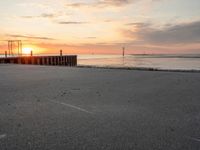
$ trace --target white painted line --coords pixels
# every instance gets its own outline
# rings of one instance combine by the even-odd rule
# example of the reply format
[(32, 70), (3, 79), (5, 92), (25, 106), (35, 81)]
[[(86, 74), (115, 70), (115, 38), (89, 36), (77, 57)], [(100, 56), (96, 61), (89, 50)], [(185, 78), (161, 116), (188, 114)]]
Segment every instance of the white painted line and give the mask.
[(82, 108), (69, 104), (61, 102), (50, 100), (50, 101), (54, 103), (63, 105), (68, 107), (73, 108), (86, 113), (93, 114), (93, 112), (88, 111)]
[(7, 135), (6, 134), (2, 134), (1, 136), (0, 134), (0, 140), (6, 137)]
[(200, 139), (191, 137), (187, 137), (190, 139), (194, 141), (200, 142)]

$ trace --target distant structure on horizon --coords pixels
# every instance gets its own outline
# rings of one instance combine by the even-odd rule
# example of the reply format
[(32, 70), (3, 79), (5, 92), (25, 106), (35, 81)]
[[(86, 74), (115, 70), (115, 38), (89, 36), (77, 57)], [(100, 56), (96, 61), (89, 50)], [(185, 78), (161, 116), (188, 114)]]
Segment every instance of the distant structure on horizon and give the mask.
[(125, 55), (125, 47), (122, 47), (122, 54), (124, 58)]
[[(13, 50), (14, 43), (17, 43), (17, 49), (18, 51), (17, 52), (18, 56), (22, 54), (22, 41), (20, 40), (8, 40), (8, 51), (8, 55), (14, 55)], [(5, 52), (6, 53), (7, 55), (7, 52)]]

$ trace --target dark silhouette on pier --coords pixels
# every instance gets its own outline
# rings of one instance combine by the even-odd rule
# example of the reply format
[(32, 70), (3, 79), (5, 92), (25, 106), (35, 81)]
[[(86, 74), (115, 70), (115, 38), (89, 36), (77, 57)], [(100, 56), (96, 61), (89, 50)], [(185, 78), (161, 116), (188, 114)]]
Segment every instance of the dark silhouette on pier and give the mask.
[[(61, 49), (60, 52), (60, 56), (33, 56), (33, 51), (31, 50), (29, 56), (23, 56), (22, 47), (22, 41), (20, 40), (8, 40), (8, 51), (9, 52), (5, 51), (5, 56), (4, 58), (0, 58), (0, 64), (24, 64), (41, 65), (50, 65), (67, 66), (77, 66), (77, 55), (63, 55), (63, 53)], [(12, 50), (14, 50), (13, 47), (16, 42), (17, 44), (17, 54)]]
[(8, 55), (12, 55), (13, 56), (14, 55), (13, 50), (13, 44), (16, 43), (17, 43), (17, 47), (18, 53), (17, 51), (18, 56), (22, 55), (22, 41), (20, 40), (8, 40)]
[(67, 55), (63, 56), (24, 56), (14, 57), (0, 58), (0, 64), (23, 64), (40, 65), (49, 65), (66, 66), (77, 66), (77, 56), (75, 55)]

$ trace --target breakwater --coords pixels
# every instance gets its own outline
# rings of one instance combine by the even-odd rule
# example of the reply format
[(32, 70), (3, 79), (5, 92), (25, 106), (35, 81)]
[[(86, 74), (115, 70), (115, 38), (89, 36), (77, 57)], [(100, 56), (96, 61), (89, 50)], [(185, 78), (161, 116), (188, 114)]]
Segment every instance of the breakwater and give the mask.
[(77, 56), (75, 55), (64, 55), (62, 56), (26, 56), (12, 57), (8, 57), (0, 58), (0, 64), (22, 64), (39, 65), (49, 65), (66, 66), (77, 66)]

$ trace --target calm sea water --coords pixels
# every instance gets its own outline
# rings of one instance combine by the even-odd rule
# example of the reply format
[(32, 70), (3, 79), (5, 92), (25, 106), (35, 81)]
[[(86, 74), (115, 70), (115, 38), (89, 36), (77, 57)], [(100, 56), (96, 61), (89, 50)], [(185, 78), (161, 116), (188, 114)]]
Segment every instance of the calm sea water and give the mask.
[(163, 69), (176, 70), (200, 70), (200, 54), (196, 54), (194, 55), (127, 55), (124, 57), (117, 55), (82, 55), (78, 56), (78, 64), (81, 65), (97, 66), (108, 67), (134, 67)]
[[(108, 67), (130, 67), (149, 68), (161, 69), (178, 70), (200, 70), (200, 54), (187, 54), (183, 55), (125, 55), (127, 56), (123, 57), (120, 55), (78, 55), (78, 65), (85, 66), (85, 65), (89, 66)], [(4, 55), (0, 55), (1, 58)]]

